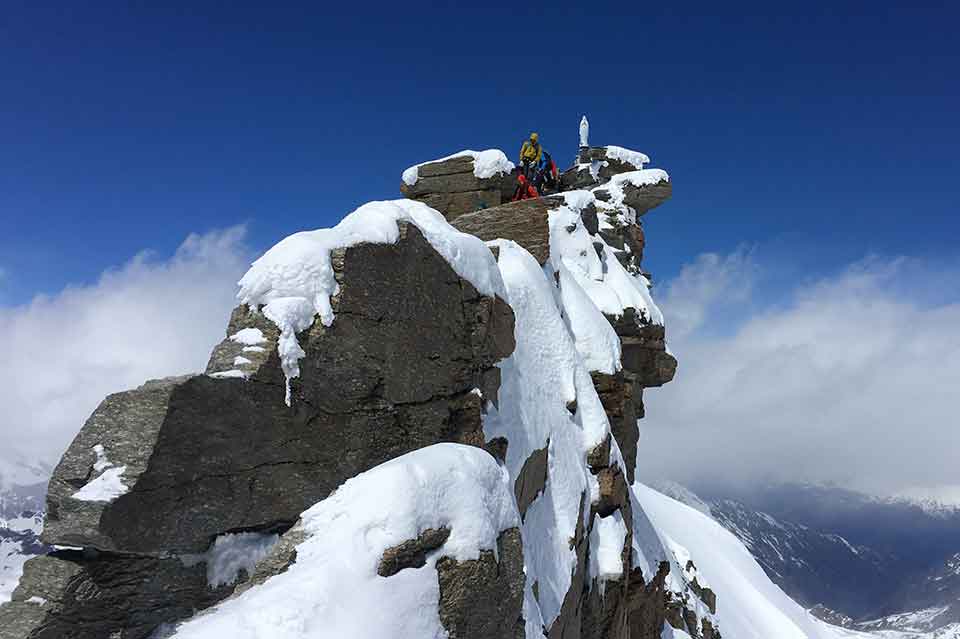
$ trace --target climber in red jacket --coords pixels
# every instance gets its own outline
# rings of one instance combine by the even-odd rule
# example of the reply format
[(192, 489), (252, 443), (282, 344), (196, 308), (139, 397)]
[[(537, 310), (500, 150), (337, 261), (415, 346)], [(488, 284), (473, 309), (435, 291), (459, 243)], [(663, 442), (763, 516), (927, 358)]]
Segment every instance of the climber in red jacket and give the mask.
[(517, 186), (512, 201), (516, 201), (541, 197), (537, 190), (523, 174), (517, 176)]

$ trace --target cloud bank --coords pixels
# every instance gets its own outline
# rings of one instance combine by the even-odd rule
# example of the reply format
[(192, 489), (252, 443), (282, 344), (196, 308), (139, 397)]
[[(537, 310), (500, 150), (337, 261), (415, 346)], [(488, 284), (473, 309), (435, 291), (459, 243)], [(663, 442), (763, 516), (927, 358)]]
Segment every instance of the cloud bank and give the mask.
[(189, 236), (170, 259), (159, 260), (147, 252), (137, 255), (121, 268), (104, 273), (94, 285), (68, 288), (54, 296), (41, 296), (24, 306), (0, 308), (0, 333), (3, 337), (3, 364), (0, 368), (0, 473), (6, 474), (8, 481), (26, 480), (23, 465), (53, 465), (104, 395), (137, 386), (147, 379), (203, 370), (211, 347), (222, 338), (230, 309), (234, 306), (235, 283), (249, 264), (250, 253), (244, 243), (245, 228), (236, 227), (207, 234)]
[(647, 418), (641, 422), (640, 471), (643, 477), (666, 477), (695, 485), (773, 481), (832, 482), (873, 493), (952, 494), (959, 484), (960, 421), (957, 407), (960, 385), (960, 269), (916, 260), (869, 258), (823, 280), (796, 284), (780, 303), (765, 305), (752, 292), (764, 271), (749, 252), (739, 251), (729, 256), (703, 255), (667, 286), (660, 304), (667, 318), (667, 335), (681, 365), (673, 383), (646, 393)]
[[(775, 303), (765, 303), (758, 291), (768, 271), (750, 250), (740, 250), (728, 255), (704, 254), (690, 264), (659, 294), (671, 344), (681, 363), (674, 383), (646, 392), (647, 418), (641, 422), (640, 476), (667, 477), (684, 482), (830, 481), (877, 494), (960, 495), (960, 472), (957, 468), (960, 434), (956, 404), (960, 379), (960, 304), (960, 268), (904, 259), (869, 258), (823, 280), (795, 284)], [(146, 379), (203, 370), (211, 346), (220, 340), (234, 299), (235, 283), (251, 261), (242, 226), (186, 239), (173, 257), (162, 261), (144, 252), (89, 286), (71, 288), (20, 307), (0, 307), (0, 333), (4, 341), (4, 362), (0, 370), (0, 472), (15, 480), (18, 462), (54, 464), (87, 417), (106, 394), (137, 386)]]

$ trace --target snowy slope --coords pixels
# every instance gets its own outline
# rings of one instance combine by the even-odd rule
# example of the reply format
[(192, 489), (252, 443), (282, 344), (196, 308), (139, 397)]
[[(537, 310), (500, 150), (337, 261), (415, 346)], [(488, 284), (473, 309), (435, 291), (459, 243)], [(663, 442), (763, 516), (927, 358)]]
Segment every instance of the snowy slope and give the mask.
[(635, 495), (657, 530), (664, 539), (684, 547), (694, 559), (698, 570), (709, 582), (718, 597), (717, 617), (724, 637), (732, 639), (837, 639), (871, 636), (831, 626), (815, 618), (790, 598), (766, 576), (763, 570), (737, 538), (708, 516), (637, 482), (633, 487)]
[(0, 603), (8, 600), (22, 573), (22, 566), (27, 559), (44, 551), (43, 545), (39, 541), (39, 535), (42, 530), (43, 514), (42, 509), (46, 483), (23, 486), (12, 484), (4, 484), (0, 480)]
[[(353, 638), (406, 637), (439, 638), (445, 635), (438, 613), (439, 591), (436, 562), (443, 555), (462, 560), (478, 558), (481, 550), (495, 550), (499, 533), (520, 523), (507, 472), (483, 449), (456, 444), (436, 444), (398, 457), (348, 480), (329, 497), (303, 513), (301, 522), (306, 539), (296, 547), (297, 559), (286, 571), (181, 625), (173, 636), (182, 639), (308, 639), (316, 637), (349, 637)], [(440, 548), (430, 553), (425, 566), (403, 570), (387, 580), (377, 574), (377, 567), (385, 549), (416, 537), (422, 530), (450, 528), (450, 535)]]

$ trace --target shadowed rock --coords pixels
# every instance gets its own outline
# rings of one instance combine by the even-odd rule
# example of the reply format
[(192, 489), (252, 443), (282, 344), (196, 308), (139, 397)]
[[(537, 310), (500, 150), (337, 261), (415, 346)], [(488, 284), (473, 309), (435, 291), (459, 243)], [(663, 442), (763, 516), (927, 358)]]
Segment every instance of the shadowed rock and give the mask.
[(0, 607), (0, 639), (92, 639), (96, 638), (147, 639), (158, 625), (179, 620), (228, 596), (234, 590), (230, 584), (213, 589), (208, 586), (205, 564), (199, 563), (187, 564), (175, 558), (91, 555), (75, 551), (61, 551), (51, 555), (34, 558), (25, 564), (24, 574), (10, 604)]
[[(229, 531), (290, 527), (302, 511), (323, 498), (346, 479), (406, 452), (445, 440), (483, 445), (480, 402), (472, 390), (497, 379), (487, 372), (513, 349), (513, 315), (503, 300), (484, 297), (451, 269), (414, 226), (403, 224), (401, 241), (394, 245), (364, 244), (349, 248), (335, 262), (341, 292), (332, 302), (337, 316), (329, 328), (318, 322), (298, 337), (306, 355), (300, 362), (301, 376), (292, 381), (292, 408), (284, 405), (284, 381), (273, 337), (248, 379), (203, 376), (166, 380), (108, 398), (79, 434), (53, 475), (45, 541), (127, 552), (204, 552), (214, 537)], [(108, 502), (78, 502), (72, 495), (92, 474), (95, 444), (103, 444), (112, 463), (127, 466), (122, 478), (129, 491)], [(261, 324), (263, 319), (244, 310), (235, 311), (230, 330)], [(215, 348), (212, 366), (230, 355), (219, 355), (232, 345)]]
[(493, 208), (462, 215), (450, 223), (460, 231), (474, 235), (486, 241), (502, 238), (512, 240), (530, 252), (543, 265), (549, 257), (550, 244), (548, 218), (548, 212), (563, 205), (564, 201), (561, 196), (545, 197), (512, 202)]
[(525, 516), (527, 510), (539, 494), (544, 490), (547, 480), (549, 461), (549, 440), (543, 449), (535, 450), (525, 461), (515, 481), (515, 493), (518, 507), (521, 517)]

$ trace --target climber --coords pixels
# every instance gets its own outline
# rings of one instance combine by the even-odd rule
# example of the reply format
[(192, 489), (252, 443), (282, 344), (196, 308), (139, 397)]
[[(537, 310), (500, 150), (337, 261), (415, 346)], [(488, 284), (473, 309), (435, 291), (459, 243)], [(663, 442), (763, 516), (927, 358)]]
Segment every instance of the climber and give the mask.
[(547, 189), (554, 191), (558, 190), (559, 182), (559, 173), (556, 165), (553, 161), (551, 156), (546, 150), (542, 150), (542, 156), (533, 182), (535, 187), (541, 194), (545, 193)]
[(539, 137), (536, 132), (532, 132), (527, 140), (523, 142), (520, 153), (520, 160), (521, 172), (529, 180), (533, 180), (537, 167), (541, 161), (542, 153), (542, 149), (539, 141)]
[(525, 175), (521, 174), (517, 176), (517, 186), (511, 201), (516, 201), (540, 197), (540, 195), (536, 188), (532, 185)]

